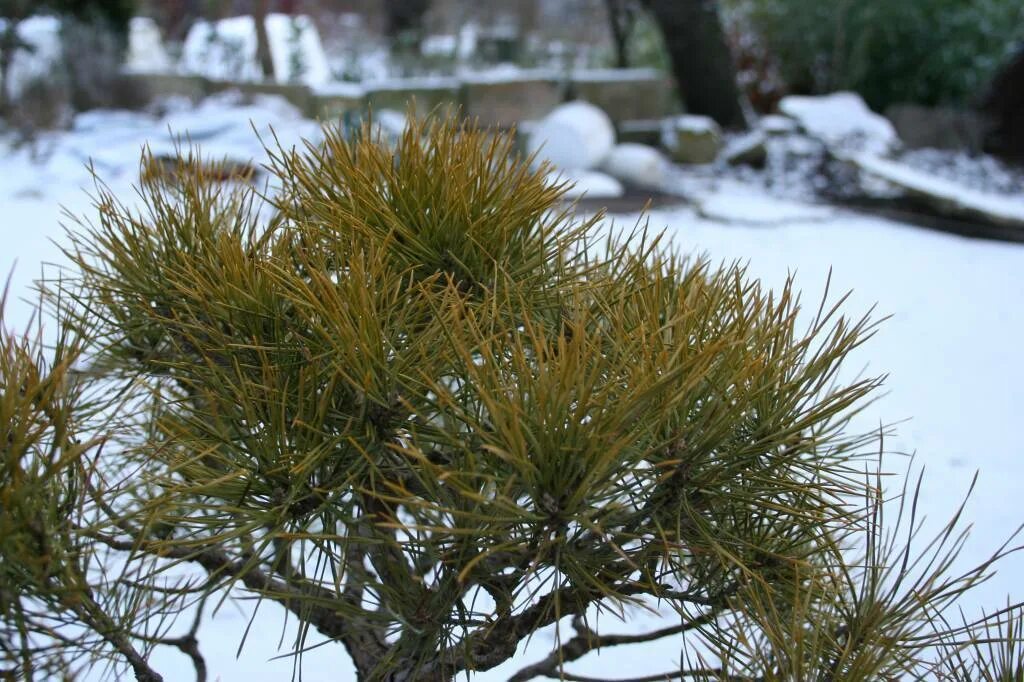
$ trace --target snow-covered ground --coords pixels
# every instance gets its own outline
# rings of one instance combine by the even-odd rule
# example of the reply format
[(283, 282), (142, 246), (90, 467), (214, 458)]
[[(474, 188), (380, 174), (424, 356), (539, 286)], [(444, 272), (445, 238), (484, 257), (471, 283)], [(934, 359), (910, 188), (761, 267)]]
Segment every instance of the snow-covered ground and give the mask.
[[(715, 261), (748, 261), (750, 274), (778, 286), (793, 271), (807, 301), (815, 304), (831, 271), (833, 292), (853, 291), (845, 309), (854, 317), (877, 305), (876, 316), (891, 316), (876, 337), (858, 350), (849, 367), (851, 373), (888, 374), (887, 393), (858, 419), (864, 430), (898, 422), (896, 436), (886, 440), (887, 451), (916, 453), (916, 464), (927, 467), (921, 506), (935, 528), (954, 511), (976, 469), (982, 473), (966, 515), (975, 527), (962, 563), (983, 559), (1024, 521), (1024, 510), (1016, 504), (1024, 475), (1024, 453), (1017, 420), (1024, 403), (1024, 364), (1021, 360), (1024, 314), (1024, 246), (965, 239), (787, 198), (783, 203), (761, 185), (730, 180), (699, 211), (689, 207), (659, 209), (648, 215), (652, 227), (666, 229), (679, 250), (704, 252)], [(208, 156), (259, 161), (264, 155), (250, 128), (250, 118), (261, 132), (272, 126), (286, 145), (316, 134), (315, 126), (279, 100), (269, 98), (244, 106), (226, 96), (192, 109), (170, 107), (163, 116), (98, 111), (78, 117), (74, 131), (45, 136), (38, 142), (48, 160), (34, 164), (25, 150), (13, 150), (0, 140), (0, 277), (15, 268), (6, 325), (24, 328), (32, 311), (30, 304), (15, 299), (26, 297), (43, 261), (58, 261), (62, 208), (76, 215), (90, 215), (88, 159), (116, 193), (129, 199), (142, 145), (148, 143), (159, 153), (173, 151), (174, 135), (189, 132)], [(203, 625), (199, 636), (214, 680), (281, 680), (291, 676), (292, 660), (266, 660), (289, 648), (291, 632), (282, 636), (280, 611), (264, 603), (239, 660), (234, 655), (251, 606), (227, 604)], [(671, 668), (678, 660), (677, 644), (664, 642), (639, 651), (592, 654), (570, 668), (578, 674), (615, 678), (657, 673)], [(1001, 564), (997, 575), (962, 604), (969, 616), (1004, 605), (1008, 592), (1024, 599), (1017, 576), (1024, 575), (1024, 556), (1014, 556)], [(340, 645), (309, 650), (304, 659), (303, 679), (313, 682), (355, 679)], [(550, 651), (552, 632), (539, 632), (514, 661), (473, 679), (484, 681), (501, 680)], [(153, 662), (169, 681), (194, 679), (190, 664), (173, 652), (160, 652)], [(604, 623), (612, 631), (639, 631), (652, 617), (634, 613), (627, 624)], [(627, 215), (610, 218), (609, 227), (632, 227), (638, 216)], [(893, 454), (886, 461), (890, 470), (904, 471), (907, 461)], [(768, 215), (772, 220), (747, 220)]]

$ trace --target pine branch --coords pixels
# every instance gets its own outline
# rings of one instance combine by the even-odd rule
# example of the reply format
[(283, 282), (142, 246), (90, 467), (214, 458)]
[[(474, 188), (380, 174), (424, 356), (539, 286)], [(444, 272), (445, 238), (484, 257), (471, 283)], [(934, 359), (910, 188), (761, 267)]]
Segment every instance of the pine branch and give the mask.
[[(714, 610), (703, 614), (683, 624), (636, 635), (600, 635), (587, 627), (582, 618), (578, 616), (573, 619), (573, 626), (578, 634), (570, 640), (557, 648), (543, 660), (524, 668), (510, 678), (509, 682), (526, 682), (536, 677), (544, 676), (556, 679), (569, 679), (563, 669), (564, 664), (581, 658), (592, 651), (606, 647), (654, 641), (662, 638), (684, 633), (714, 620), (718, 616)], [(666, 679), (663, 675), (655, 679)]]

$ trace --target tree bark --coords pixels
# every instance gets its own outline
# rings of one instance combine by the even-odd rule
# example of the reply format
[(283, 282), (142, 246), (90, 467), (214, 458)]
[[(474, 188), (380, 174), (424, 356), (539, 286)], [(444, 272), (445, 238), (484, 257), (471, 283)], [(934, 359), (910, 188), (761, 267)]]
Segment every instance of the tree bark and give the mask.
[(274, 68), (269, 43), (269, 39), (266, 28), (266, 21), (268, 10), (268, 0), (254, 0), (254, 3), (252, 15), (256, 26), (257, 46), (257, 55), (263, 75), (264, 79), (270, 81), (274, 79)]
[(627, 68), (630, 62), (628, 46), (628, 41), (635, 22), (638, 6), (634, 5), (632, 0), (605, 0), (605, 4), (616, 55), (616, 67), (621, 68)]
[(736, 79), (736, 71), (720, 19), (718, 4), (715, 0), (643, 0), (661, 30), (668, 50), (675, 77), (687, 109), (691, 113), (709, 116), (724, 128), (747, 129), (747, 124)]

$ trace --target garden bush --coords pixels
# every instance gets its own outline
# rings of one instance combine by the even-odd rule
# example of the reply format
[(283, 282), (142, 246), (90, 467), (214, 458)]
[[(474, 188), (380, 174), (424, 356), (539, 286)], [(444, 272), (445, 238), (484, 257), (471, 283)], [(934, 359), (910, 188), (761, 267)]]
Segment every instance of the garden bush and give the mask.
[(870, 0), (823, 3), (810, 0), (734, 0), (729, 3), (734, 13), (747, 17), (779, 61), (791, 91), (806, 94), (848, 89), (859, 92), (874, 109), (883, 110), (890, 104), (909, 102), (927, 105), (947, 104), (974, 105), (998, 66), (1010, 52), (1015, 40), (1024, 39), (1024, 5), (1006, 0), (916, 0), (912, 1)]
[[(803, 310), (791, 283), (772, 293), (736, 266), (683, 257), (640, 227), (621, 239), (598, 237), (599, 217), (583, 219), (558, 202), (566, 187), (546, 184), (548, 169), (512, 156), (510, 137), (412, 116), (394, 151), (367, 126), (353, 136), (328, 128), (323, 143), (271, 151), (269, 190), (186, 155), (173, 172), (152, 172), (155, 160), (145, 157), (137, 208), (97, 186), (94, 216), (81, 218), (65, 250), (76, 270), (43, 285), (43, 312), (60, 343), (46, 351), (35, 336), (3, 332), (0, 355), (0, 637), (5, 673), (24, 680), (107, 661), (109, 675), (159, 680), (148, 659), (155, 646), (177, 646), (205, 673), (196, 621), (173, 623), (212, 599), (250, 597), (277, 603), (301, 626), (288, 651), (300, 657), (312, 630), (349, 652), (360, 680), (445, 680), (505, 663), (530, 634), (555, 623), (565, 627), (549, 657), (524, 666), (513, 680), (567, 676), (562, 667), (595, 649), (670, 637), (679, 642), (684, 656), (664, 661), (667, 677), (713, 680), (874, 680), (927, 674), (943, 664), (957, 680), (1021, 670), (1011, 637), (1022, 621), (1016, 605), (977, 623), (952, 627), (941, 615), (1010, 551), (1005, 546), (963, 573), (951, 568), (963, 542), (955, 518), (931, 544), (917, 539), (914, 490), (884, 502), (878, 435), (850, 432), (850, 420), (880, 385), (876, 378), (841, 383), (840, 363), (876, 329), (868, 318), (842, 316), (842, 300)], [(674, 614), (675, 624), (655, 632), (613, 637), (597, 626), (633, 604)], [(898, 504), (902, 524), (882, 514)]]

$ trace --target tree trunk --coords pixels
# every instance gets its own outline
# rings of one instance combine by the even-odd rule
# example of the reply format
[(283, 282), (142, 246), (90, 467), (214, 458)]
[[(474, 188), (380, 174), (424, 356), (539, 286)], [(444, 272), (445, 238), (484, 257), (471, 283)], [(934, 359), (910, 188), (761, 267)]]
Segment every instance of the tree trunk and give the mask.
[(605, 4), (616, 55), (616, 68), (627, 68), (630, 62), (628, 48), (628, 40), (633, 28), (637, 8), (631, 4), (631, 0), (605, 0)]
[(254, 0), (254, 8), (252, 14), (256, 26), (257, 46), (257, 57), (265, 80), (272, 81), (274, 78), (274, 68), (269, 43), (269, 39), (266, 28), (266, 21), (268, 10), (268, 0)]
[(689, 112), (709, 116), (724, 128), (745, 129), (747, 125), (736, 80), (736, 72), (718, 12), (718, 3), (714, 0), (643, 0), (662, 32), (681, 94)]

